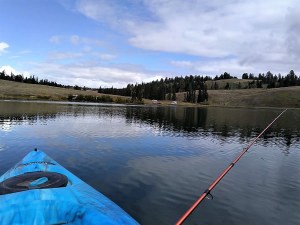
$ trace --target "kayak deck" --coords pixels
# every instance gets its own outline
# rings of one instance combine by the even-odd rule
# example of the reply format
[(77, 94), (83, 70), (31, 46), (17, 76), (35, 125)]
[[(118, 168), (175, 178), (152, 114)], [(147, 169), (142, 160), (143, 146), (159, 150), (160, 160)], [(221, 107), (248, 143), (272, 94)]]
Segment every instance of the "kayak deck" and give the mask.
[(28, 190), (14, 193), (0, 195), (0, 224), (90, 224), (139, 224), (118, 206), (106, 197), (87, 184), (60, 165), (42, 151), (33, 151), (24, 157), (22, 161), (16, 164), (15, 166), (0, 177), (0, 183), (8, 179), (22, 174), (40, 171), (61, 173), (68, 178), (68, 182), (65, 187)]

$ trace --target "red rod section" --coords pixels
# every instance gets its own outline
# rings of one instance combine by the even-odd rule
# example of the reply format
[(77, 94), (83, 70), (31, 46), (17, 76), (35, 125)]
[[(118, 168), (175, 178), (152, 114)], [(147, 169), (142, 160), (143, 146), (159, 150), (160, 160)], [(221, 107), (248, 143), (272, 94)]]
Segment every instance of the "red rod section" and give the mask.
[(210, 193), (219, 182), (231, 169), (239, 160), (251, 147), (260, 137), (285, 111), (286, 113), (287, 109), (286, 109), (278, 115), (259, 135), (245, 148), (243, 150), (234, 160), (219, 176), (209, 187), (208, 189), (204, 191), (204, 192), (197, 200), (177, 222), (176, 225), (181, 225), (187, 218), (196, 208), (205, 198), (206, 196), (210, 194)]

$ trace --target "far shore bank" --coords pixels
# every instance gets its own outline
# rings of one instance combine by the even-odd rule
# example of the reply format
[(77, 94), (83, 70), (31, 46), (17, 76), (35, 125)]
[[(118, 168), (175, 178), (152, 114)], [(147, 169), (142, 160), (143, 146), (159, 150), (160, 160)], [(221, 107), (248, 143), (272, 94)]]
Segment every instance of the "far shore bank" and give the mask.
[[(143, 105), (160, 106), (174, 106), (197, 107), (232, 107), (255, 108), (300, 108), (300, 86), (292, 86), (294, 87), (277, 88), (267, 89), (263, 88), (255, 89), (245, 89), (223, 90), (208, 90), (208, 94), (209, 96), (208, 101), (201, 104), (190, 103), (182, 101), (184, 93), (176, 93), (177, 100), (177, 104), (171, 104), (172, 101), (166, 100), (158, 101), (159, 104), (153, 104), (151, 99), (143, 99)], [(96, 92), (98, 91), (86, 90), (87, 91), (54, 87), (42, 85), (19, 83), (11, 81), (0, 80), (0, 100), (16, 100), (39, 101), (69, 102), (70, 96), (74, 96), (79, 95), (105, 99), (107, 101), (102, 103), (112, 103), (134, 105), (138, 104), (138, 102), (131, 103), (129, 97), (113, 95), (107, 95)], [(90, 102), (88, 101), (80, 101), (83, 102)]]
[(258, 109), (287, 109), (285, 108), (300, 110), (300, 107), (278, 107), (270, 106), (272, 107), (266, 106), (233, 106), (217, 105), (197, 104), (187, 103), (185, 102), (179, 103), (175, 105), (167, 103), (155, 104), (150, 103), (140, 104), (127, 103), (123, 104), (111, 102), (104, 103), (88, 102), (65, 101), (61, 101), (53, 100), (54, 101), (46, 100), (39, 100), (17, 99), (0, 99), (0, 101), (7, 102), (18, 102), (39, 103), (57, 104), (84, 105), (97, 105), (114, 106), (112, 105), (119, 106), (135, 106), (156, 107), (181, 107), (202, 108), (237, 108)]

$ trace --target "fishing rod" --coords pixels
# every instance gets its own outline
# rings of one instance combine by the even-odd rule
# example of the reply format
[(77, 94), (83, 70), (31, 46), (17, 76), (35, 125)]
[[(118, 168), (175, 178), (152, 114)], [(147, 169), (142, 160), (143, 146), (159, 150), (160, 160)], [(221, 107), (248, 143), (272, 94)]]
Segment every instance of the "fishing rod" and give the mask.
[(210, 193), (214, 188), (222, 179), (232, 168), (239, 160), (251, 147), (267, 129), (284, 113), (288, 110), (286, 109), (280, 113), (261, 133), (245, 148), (243, 150), (234, 160), (219, 176), (209, 187), (209, 188), (204, 191), (203, 193), (197, 200), (186, 212), (178, 221), (176, 224), (177, 225), (181, 225), (203, 200), (208, 196), (212, 196)]

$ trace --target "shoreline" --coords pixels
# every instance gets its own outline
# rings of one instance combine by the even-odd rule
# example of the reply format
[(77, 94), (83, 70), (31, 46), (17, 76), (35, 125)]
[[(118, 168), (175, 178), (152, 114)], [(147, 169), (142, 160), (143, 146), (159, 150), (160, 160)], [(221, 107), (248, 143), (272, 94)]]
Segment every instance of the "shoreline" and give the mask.
[(283, 107), (271, 106), (239, 106), (217, 105), (198, 104), (188, 103), (180, 104), (175, 105), (163, 103), (161, 104), (132, 104), (126, 103), (122, 104), (113, 102), (78, 102), (74, 101), (52, 100), (43, 100), (21, 99), (0, 99), (0, 102), (17, 102), (30, 103), (51, 104), (56, 104), (77, 105), (83, 105), (90, 106), (94, 105), (113, 106), (130, 106), (151, 107), (180, 107), (201, 108), (232, 108), (253, 109), (287, 109), (300, 110), (300, 108), (294, 107), (287, 107), (281, 106)]
[[(6, 101), (10, 100), (15, 101), (37, 101), (58, 102), (71, 103), (76, 101), (70, 101), (67, 99), (71, 96), (83, 96), (83, 100), (77, 102), (93, 104), (94, 103), (112, 104), (135, 105), (154, 106), (191, 107), (212, 107), (235, 108), (291, 108), (300, 109), (300, 86), (295, 86), (279, 88), (266, 89), (262, 88), (258, 89), (254, 89), (208, 90), (208, 101), (204, 103), (194, 103), (184, 102), (184, 93), (176, 93), (177, 104), (171, 104), (172, 100), (159, 100), (159, 104), (153, 104), (151, 99), (143, 99), (143, 104), (136, 102), (130, 102), (130, 97), (114, 95), (108, 95), (89, 90), (84, 91), (65, 88), (61, 88), (42, 85), (21, 83), (10, 81), (0, 80), (0, 100)], [(91, 98), (97, 101), (88, 101)], [(102, 102), (101, 99), (105, 99)]]

